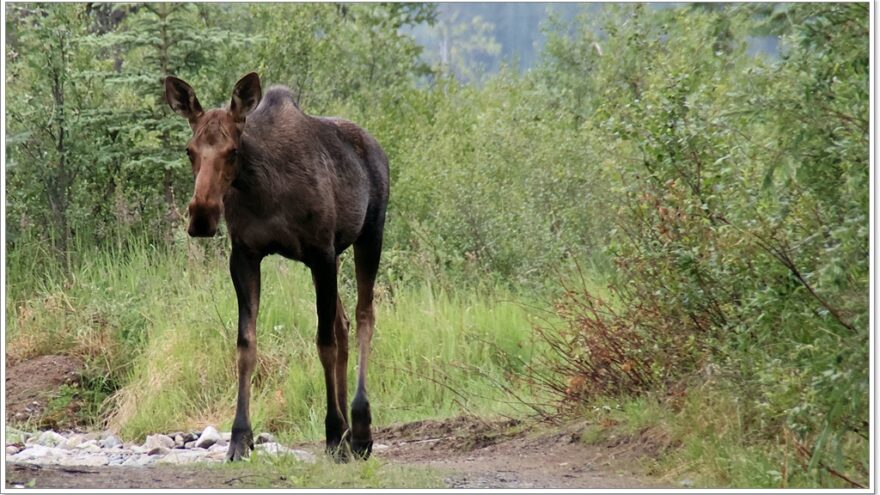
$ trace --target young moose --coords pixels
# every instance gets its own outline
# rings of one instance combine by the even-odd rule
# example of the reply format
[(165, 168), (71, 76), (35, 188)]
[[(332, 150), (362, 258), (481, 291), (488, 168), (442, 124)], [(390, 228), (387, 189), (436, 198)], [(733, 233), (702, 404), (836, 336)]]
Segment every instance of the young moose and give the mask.
[[(225, 217), (232, 244), (230, 270), (239, 306), (238, 340), (238, 396), (227, 460), (234, 461), (248, 455), (254, 444), (249, 415), (250, 382), (256, 361), (256, 324), (260, 293), (260, 264), (263, 257), (274, 253), (304, 263), (310, 268), (315, 288), (318, 321), (317, 349), (324, 372), (327, 396), (326, 445), (330, 453), (344, 457), (343, 442), (348, 441), (355, 456), (368, 458), (372, 448), (370, 407), (365, 384), (374, 321), (373, 290), (380, 258), (389, 188), (388, 160), (376, 140), (365, 131), (347, 120), (309, 116), (300, 110), (286, 87), (271, 87), (263, 97), (259, 77), (251, 72), (236, 83), (228, 109), (203, 110), (191, 86), (179, 78), (165, 78), (166, 100), (173, 110), (187, 119), (194, 132), (186, 147), (196, 182), (189, 207), (188, 235), (208, 238), (216, 233), (221, 212)], [(357, 389), (351, 407), (351, 424), (347, 412), (348, 321), (337, 292), (338, 256), (353, 244), (358, 294), (356, 316), (359, 353)]]

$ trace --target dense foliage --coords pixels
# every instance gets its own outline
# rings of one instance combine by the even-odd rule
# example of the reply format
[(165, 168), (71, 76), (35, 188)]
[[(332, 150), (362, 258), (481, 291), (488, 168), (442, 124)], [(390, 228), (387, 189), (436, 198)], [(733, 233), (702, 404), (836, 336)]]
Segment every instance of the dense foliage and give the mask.
[[(192, 184), (181, 150), (189, 128), (162, 103), (161, 76), (172, 73), (193, 83), (205, 105), (223, 105), (236, 78), (257, 69), (266, 84), (289, 84), (308, 113), (342, 115), (365, 126), (382, 142), (392, 165), (392, 198), (381, 279), (390, 293), (428, 281), (435, 286), (503, 287), (544, 295), (569, 282), (574, 259), (609, 291), (566, 290), (558, 305), (563, 329), (541, 329), (554, 354), (537, 375), (569, 407), (603, 397), (671, 390), (696, 376), (733, 400), (745, 441), (799, 459), (804, 484), (866, 483), (868, 470), (869, 52), (868, 4), (693, 5), (659, 10), (640, 5), (613, 6), (572, 19), (550, 19), (540, 64), (524, 74), (504, 67), (479, 85), (458, 83), (444, 67), (426, 64), (409, 30), (437, 19), (434, 6), (403, 4), (134, 4), (7, 4), (6, 134), (8, 313), (50, 280), (66, 280), (96, 250), (123, 253), (134, 237), (162, 247), (187, 243), (179, 221)], [(781, 38), (779, 59), (750, 53), (750, 37), (770, 34)], [(459, 46), (461, 57), (498, 49), (475, 34), (472, 48)], [(772, 471), (761, 482), (784, 485), (790, 475)], [(449, 32), (482, 32), (476, 24)]]

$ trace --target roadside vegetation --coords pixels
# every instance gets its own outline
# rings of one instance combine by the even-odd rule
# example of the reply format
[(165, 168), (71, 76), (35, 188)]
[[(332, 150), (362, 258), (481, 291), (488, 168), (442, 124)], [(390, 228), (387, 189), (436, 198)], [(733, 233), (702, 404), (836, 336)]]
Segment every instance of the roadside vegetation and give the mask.
[[(584, 442), (597, 443), (620, 436), (657, 445), (649, 467), (660, 479), (692, 478), (697, 486), (858, 488), (869, 482), (869, 167), (868, 4), (693, 5), (659, 10), (635, 3), (566, 19), (550, 17), (540, 64), (526, 72), (505, 67), (460, 84), (446, 65), (427, 65), (406, 29), (437, 20), (433, 5), (381, 4), (8, 4), (6, 135), (6, 359), (65, 353), (85, 358), (86, 421), (96, 427), (112, 426), (128, 438), (211, 423), (227, 427), (234, 407), (234, 296), (227, 272), (228, 239), (187, 239), (182, 215), (192, 186), (182, 147), (190, 129), (162, 102), (161, 76), (172, 73), (193, 83), (205, 104), (222, 105), (237, 77), (256, 69), (266, 84), (289, 84), (308, 113), (345, 116), (371, 131), (391, 158), (392, 196), (378, 290), (377, 325), (370, 379), (375, 422), (384, 424), (460, 414), (530, 416), (548, 421), (589, 420)], [(270, 430), (290, 439), (320, 439), (323, 389), (314, 342), (313, 290), (304, 266), (271, 258), (264, 262), (252, 415), (256, 430)], [(341, 293), (350, 314), (355, 302), (351, 259), (343, 259)], [(754, 36), (777, 36), (779, 56), (751, 52), (749, 41)]]

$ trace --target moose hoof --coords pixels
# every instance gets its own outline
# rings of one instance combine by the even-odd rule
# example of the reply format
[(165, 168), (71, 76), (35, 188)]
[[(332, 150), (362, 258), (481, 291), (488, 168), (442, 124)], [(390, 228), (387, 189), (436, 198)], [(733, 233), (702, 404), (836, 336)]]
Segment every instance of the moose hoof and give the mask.
[(362, 440), (352, 439), (351, 446), (352, 453), (355, 458), (363, 460), (367, 460), (370, 456), (372, 451), (373, 441), (370, 439)]
[(253, 440), (251, 431), (236, 435), (233, 431), (233, 437), (230, 442), (226, 457), (226, 462), (234, 462), (239, 461), (249, 456), (250, 451), (253, 449)]
[(347, 463), (351, 458), (351, 453), (348, 444), (344, 441), (340, 442), (328, 442), (326, 446), (326, 453), (335, 463)]

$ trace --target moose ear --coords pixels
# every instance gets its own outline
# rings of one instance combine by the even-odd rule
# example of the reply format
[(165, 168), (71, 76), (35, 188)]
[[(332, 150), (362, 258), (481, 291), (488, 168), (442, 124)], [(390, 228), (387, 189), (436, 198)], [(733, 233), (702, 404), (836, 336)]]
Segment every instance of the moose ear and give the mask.
[(181, 115), (192, 124), (203, 112), (202, 108), (197, 98), (193, 89), (189, 84), (182, 80), (172, 76), (165, 77), (165, 94), (166, 100), (171, 108), (177, 113)]
[(252, 72), (241, 78), (236, 84), (233, 90), (232, 98), (229, 109), (235, 121), (240, 123), (245, 121), (246, 115), (256, 108), (260, 101), (262, 96), (260, 79), (256, 73)]

